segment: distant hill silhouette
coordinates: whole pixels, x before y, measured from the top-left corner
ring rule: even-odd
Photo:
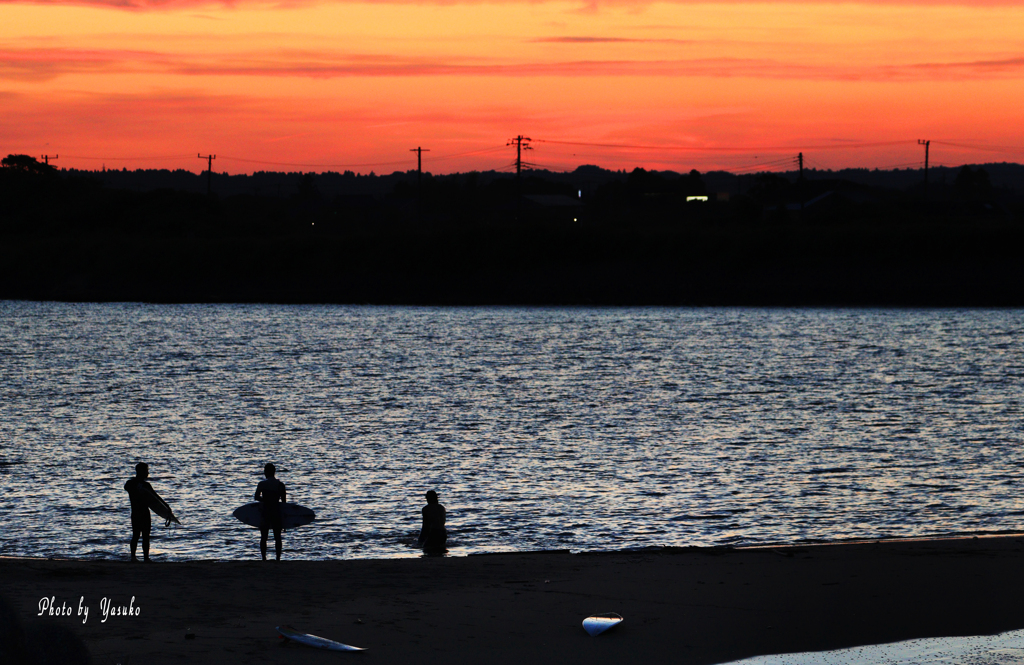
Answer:
[[[247,195],[287,197],[297,193],[300,180],[307,175],[315,178],[318,190],[325,196],[348,195],[384,196],[391,193],[398,182],[411,182],[415,177],[415,170],[384,175],[326,172],[313,174],[304,172],[262,172],[234,175],[213,172],[212,189],[221,196]],[[206,173],[181,170],[157,170],[153,169],[85,171],[63,168],[61,172],[69,176],[95,178],[108,187],[137,191],[164,189],[198,193],[206,193]],[[805,169],[806,180],[842,181],[894,190],[907,190],[923,185],[923,170],[906,168],[889,170],[847,169],[832,171]],[[590,190],[610,182],[625,181],[631,172],[606,170],[597,166],[585,165],[570,172],[530,171],[531,176],[549,182]],[[1012,163],[968,164],[971,169],[985,169],[993,187],[1024,193],[1024,165]],[[737,175],[722,171],[712,171],[700,175],[709,191],[740,194],[762,174]],[[442,175],[425,174],[427,178],[442,182],[460,182],[472,177],[480,185],[486,185],[497,179],[512,178],[514,174],[495,171]],[[930,168],[930,180],[938,187],[953,183],[962,167],[940,167]],[[650,175],[672,180],[687,175],[671,171],[644,171]],[[796,170],[777,174],[793,183],[799,178]]]
[[[308,302],[432,304],[1024,306],[1024,189],[1020,164],[994,164],[933,171],[926,193],[920,171],[806,171],[802,182],[795,173],[736,175],[718,172],[613,171],[585,165],[565,174],[530,170],[519,180],[512,174],[494,171],[424,176],[420,187],[414,170],[383,175],[344,173],[259,173],[233,176],[213,174],[213,195],[206,195],[206,174],[164,170],[80,171],[51,168],[27,156],[11,155],[0,168],[0,298],[177,302]]]

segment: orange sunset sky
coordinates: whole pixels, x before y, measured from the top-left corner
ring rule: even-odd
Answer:
[[[741,171],[782,164],[803,150],[809,166],[821,168],[917,166],[924,158],[916,139],[930,139],[932,165],[1024,160],[1024,4],[1003,1],[877,0],[856,3],[806,2],[486,1],[421,0],[416,2],[319,0],[273,3],[244,0],[216,3],[193,0],[47,0],[0,4],[0,152],[59,155],[56,166],[83,168],[206,168],[196,154],[216,153],[215,171],[234,173],[270,170],[386,172],[415,168],[414,146],[424,146],[424,170],[437,173],[507,168],[515,156],[505,141],[519,133],[535,139],[528,159],[541,167],[568,171],[583,163],[613,168],[726,169]]]

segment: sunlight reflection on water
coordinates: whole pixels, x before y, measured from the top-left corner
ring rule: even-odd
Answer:
[[[700,545],[1012,530],[1024,527],[1017,469],[1024,464],[1021,412],[1023,311],[648,309],[477,309],[314,306],[85,304],[2,302],[0,308],[0,477],[8,491],[0,554],[123,557],[128,521],[127,496],[121,488],[137,460],[150,463],[153,485],[174,507],[185,527],[155,528],[154,550],[167,559],[252,557],[255,535],[230,516],[234,507],[251,500],[264,461],[274,460],[293,500],[316,509],[319,522],[287,534],[286,547],[291,558],[412,556],[423,490],[436,487],[449,510],[452,553],[546,549],[614,549],[655,545]]]
[[[1021,665],[1024,661],[1024,631],[1019,630],[995,635],[958,637],[927,638],[888,644],[873,645],[823,652],[812,652],[763,656],[733,662],[728,665],[936,665],[945,664],[968,665]]]

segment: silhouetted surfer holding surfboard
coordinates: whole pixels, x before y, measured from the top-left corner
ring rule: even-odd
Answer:
[[[154,492],[152,487],[146,480],[148,476],[148,464],[139,462],[136,466],[136,476],[125,483],[124,488],[129,494],[131,508],[132,538],[130,544],[131,562],[137,562],[137,545],[141,534],[142,541],[144,562],[150,562],[149,553],[149,544],[151,528],[150,507],[149,498],[145,491]]]
[[[422,526],[418,542],[426,554],[442,554],[446,552],[447,533],[445,528],[446,516],[446,508],[439,503],[438,496],[435,491],[431,490],[426,493],[427,505],[422,508]]]
[[[275,478],[276,470],[275,464],[267,463],[264,468],[266,478],[258,484],[255,494],[255,500],[260,502],[262,517],[260,525],[261,537],[260,547],[263,560],[267,560],[267,542],[270,528],[274,530],[276,557],[276,561],[281,559],[283,545],[281,536],[282,526],[281,506],[286,500],[286,489],[284,484]]]

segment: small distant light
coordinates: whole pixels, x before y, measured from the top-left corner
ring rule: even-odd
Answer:
[[[576,222],[579,220],[576,218],[574,218],[573,221]]]
[[[311,226],[315,226],[315,223],[311,223]]]
[[[578,198],[582,198],[582,189],[578,190]]]
[[[699,201],[706,202],[710,199],[708,196],[687,196],[686,199],[687,202],[695,201]]]

